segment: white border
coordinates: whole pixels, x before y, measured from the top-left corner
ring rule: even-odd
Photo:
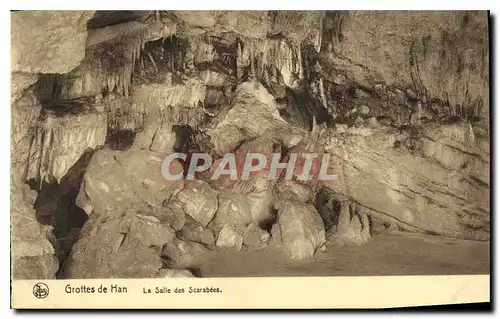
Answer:
[[[4,46],[2,52],[1,65],[2,83],[1,87],[3,100],[0,118],[2,122],[0,126],[0,149],[4,151],[4,155],[0,157],[0,199],[2,206],[1,234],[2,273],[4,277],[1,286],[1,295],[3,300],[2,315],[9,317],[15,314],[7,308],[10,303],[10,287],[6,277],[10,272],[10,205],[10,69],[10,9],[22,10],[87,10],[91,9],[108,10],[146,10],[151,8],[160,9],[221,9],[246,10],[269,9],[308,10],[319,9],[342,10],[447,10],[491,10],[491,14],[498,20],[500,2],[496,0],[468,1],[444,0],[427,0],[409,1],[381,0],[375,1],[371,0],[327,1],[309,0],[305,1],[267,0],[256,0],[241,2],[233,0],[220,0],[214,1],[192,0],[172,1],[146,0],[131,2],[105,2],[101,0],[86,0],[80,2],[64,0],[24,1],[2,2],[1,21],[2,27],[0,32]],[[43,313],[37,315],[48,318],[58,314],[66,317],[67,313]],[[494,143],[497,148],[500,137],[498,131],[494,135]],[[497,110],[493,119],[493,123],[499,123],[500,114]],[[498,93],[499,81],[495,78],[493,90]],[[493,198],[500,198],[500,190],[496,186]],[[498,27],[496,27],[493,43],[498,42]],[[114,313],[107,316],[123,317],[126,313]],[[499,217],[497,215],[494,219],[495,224],[493,229],[497,230]],[[262,313],[252,314],[261,318],[269,315]],[[498,75],[498,64],[494,64],[494,74]],[[498,291],[494,297],[498,308]],[[454,318],[457,314],[449,314],[450,318]],[[180,314],[170,313],[169,316],[176,316]],[[336,316],[347,316],[337,312]],[[162,317],[166,314],[158,314],[154,314]],[[495,254],[499,251],[496,245]],[[497,164],[498,155],[494,163]],[[217,316],[221,314],[210,314]]]

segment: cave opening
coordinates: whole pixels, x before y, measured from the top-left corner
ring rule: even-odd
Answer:
[[[74,244],[78,238],[80,230],[88,219],[87,214],[75,203],[82,183],[84,174],[94,152],[93,150],[87,150],[68,171],[58,184],[57,181],[48,183],[44,181],[40,184],[34,180],[29,180],[28,183],[32,189],[38,190],[38,195],[34,204],[37,220],[42,224],[47,225],[51,225],[53,229],[50,240],[54,246],[60,265],[66,260]],[[58,277],[59,273],[55,275]]]
[[[173,125],[173,132],[175,132],[176,140],[173,148],[175,152],[181,152],[200,151],[199,146],[194,140],[194,137],[196,133],[195,129],[188,125]]]
[[[175,35],[172,35],[168,37],[146,42],[139,58],[136,62],[134,70],[134,82],[139,83],[149,83],[165,81],[167,75],[171,76],[172,84],[182,84],[183,81],[182,76],[186,71],[186,52],[189,44],[187,40],[181,38]]]
[[[316,193],[314,200],[314,205],[319,213],[324,223],[325,227],[325,231],[329,231],[332,227],[338,224],[341,208],[341,201],[332,196],[329,190],[323,187]]]

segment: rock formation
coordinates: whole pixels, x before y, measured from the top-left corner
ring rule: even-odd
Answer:
[[[271,248],[283,250],[290,259],[309,259],[329,245],[362,244],[372,239],[376,225],[390,229],[472,240],[490,240],[490,128],[488,16],[486,12],[216,11],[132,11],[24,12],[12,12],[12,151],[12,258],[15,278],[175,277],[191,277],[204,252]],[[248,153],[261,153],[269,162],[246,180],[233,180],[229,174],[211,179],[226,154],[234,151],[236,164],[242,166]],[[186,161],[172,161],[169,171],[187,175],[192,154],[205,153],[212,160],[206,172],[196,172],[192,180],[167,181],[162,174],[162,161],[173,152],[187,154]],[[279,168],[277,179],[268,180],[273,153],[285,163],[294,154],[318,153],[311,165],[313,180],[303,182],[298,176],[308,165],[301,156],[292,180],[285,178],[288,171]],[[336,180],[319,181],[320,159],[325,153],[330,157],[329,171],[336,173]],[[241,166],[234,173],[241,176]]]

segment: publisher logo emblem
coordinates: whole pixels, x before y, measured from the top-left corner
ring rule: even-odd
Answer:
[[[33,290],[33,294],[36,298],[41,299],[42,299],[48,296],[49,292],[49,287],[44,283],[38,283],[34,285]]]

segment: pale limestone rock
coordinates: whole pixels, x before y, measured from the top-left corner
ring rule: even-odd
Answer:
[[[279,132],[281,137],[286,135],[290,126],[279,114],[278,108],[273,98],[260,83],[245,82],[239,85],[236,92],[231,109],[225,115],[214,127],[207,130],[207,134],[211,137],[215,147],[215,151],[219,154],[223,154],[229,151],[232,151],[244,141],[264,135],[271,138]],[[252,121],[247,120],[252,118]]]
[[[177,137],[173,129],[172,123],[164,122],[164,124],[155,112],[145,121],[143,130],[141,132],[137,133],[132,146],[131,149],[144,149],[153,151],[166,153],[173,152]],[[155,117],[154,121],[151,117]]]
[[[34,136],[34,128],[36,125],[41,109],[41,105],[36,96],[33,89],[28,89],[19,100],[12,103],[11,110],[12,117],[11,134],[11,165],[12,173],[18,177],[25,178],[28,171],[26,171],[30,153],[30,145]]]
[[[67,73],[78,65],[83,59],[85,55],[85,44],[87,37],[86,23],[93,15],[95,11],[20,11],[11,13],[12,53],[12,72],[41,73]]]
[[[262,64],[262,68],[269,67],[275,67],[282,76],[284,86],[293,87],[302,70],[302,66],[300,62],[300,47],[287,41],[274,39],[257,39],[249,39],[238,56],[238,68],[250,67],[255,74],[264,70],[255,70],[255,66],[252,62],[254,57],[262,55],[263,58],[258,61]]]
[[[19,280],[32,280],[36,279],[41,280],[47,279],[50,280],[55,278],[56,273],[59,267],[59,263],[57,258],[53,255],[44,254],[46,255],[30,256],[26,256],[16,259],[13,263],[12,275],[12,279]]]
[[[243,243],[243,237],[242,233],[234,229],[233,226],[225,225],[219,233],[217,237],[216,244],[217,247],[226,248],[234,248],[238,251],[240,251],[242,247]]]
[[[201,180],[194,180],[192,181],[187,181],[184,188],[176,195],[176,198],[182,206],[183,211],[204,227],[208,225],[213,218],[218,208],[217,192],[211,188],[209,184]]]
[[[168,242],[172,242],[175,238],[175,234],[173,229],[167,224],[162,224],[156,217],[152,216],[148,216],[137,214],[136,217],[130,227],[130,231],[140,242],[140,243],[146,247],[155,246],[161,246]]]
[[[145,129],[149,131],[147,135],[153,137],[159,125],[158,124],[166,125],[164,129],[168,131],[168,124],[197,126],[204,119],[204,114],[201,108],[207,92],[207,88],[200,78],[194,77],[189,77],[179,84],[174,84],[164,81],[158,83],[138,84],[132,85],[131,92],[131,103],[129,112],[140,115],[146,115]],[[157,124],[152,125],[153,121]]]
[[[184,212],[180,203],[176,201],[170,201],[164,200],[161,208],[157,212],[154,216],[157,216],[159,220],[166,223],[172,227],[175,231],[179,231],[184,227],[186,220],[186,215]]]
[[[248,247],[257,248],[262,248],[266,246],[270,239],[270,234],[266,231],[262,229],[255,223],[250,223],[246,228],[243,234],[243,244]]]
[[[166,123],[162,123],[158,128],[155,133],[154,137],[150,146],[150,150],[160,152],[168,152],[172,151],[176,142],[176,135],[173,129],[172,124]]]
[[[146,215],[156,215],[166,199],[170,198],[183,187],[183,180],[177,181],[166,181],[162,175],[161,170],[164,154],[143,150],[123,151],[101,150],[94,154],[87,168],[82,184],[78,202],[89,213],[88,209],[93,212],[100,214],[107,212],[118,215],[128,210],[134,210]]]
[[[180,19],[193,26],[198,27],[202,27],[209,28],[214,26],[216,22],[217,12],[215,11],[198,11],[194,10],[192,11],[175,11],[174,14]]]
[[[371,128],[365,127],[360,127],[352,126],[347,129],[347,133],[353,135],[365,136],[369,136],[373,135],[373,132]]]
[[[175,269],[160,269],[158,272],[157,277],[160,278],[195,278],[195,277],[190,271],[185,269],[181,270]]]
[[[281,202],[278,208],[278,223],[280,227],[282,242],[288,253],[291,258],[301,260],[311,258],[314,254],[317,248],[321,247],[326,242],[324,224],[320,216],[312,204],[305,204],[289,202]]]
[[[168,267],[177,269],[190,268],[198,266],[203,260],[203,254],[208,250],[202,245],[197,243],[176,239],[166,244],[163,248],[161,255],[167,259],[166,263]]]
[[[462,114],[461,108],[477,108],[473,113],[483,121],[488,121],[488,50],[486,14],[482,13],[407,13],[404,19],[397,13],[328,12],[339,19],[324,24],[324,12],[278,12],[271,23],[267,12],[214,12],[173,13],[186,23],[183,34],[234,32],[245,45],[238,47],[237,74],[245,68],[249,69],[251,78],[260,78],[270,88],[275,81],[283,92],[284,87],[294,88],[304,76],[303,61],[307,57],[300,44],[314,44],[315,49],[330,48],[333,54],[321,53],[316,69],[323,83],[358,86],[377,93],[373,96],[357,91],[357,114],[373,116],[362,125],[352,127],[337,125],[334,140],[326,147],[342,164],[343,181],[333,186],[337,192],[353,198],[389,225],[403,229],[476,239],[488,239],[490,231],[490,170],[489,127],[469,123],[432,125],[420,123],[417,138],[410,134],[399,135],[392,128],[379,126],[376,116],[389,114],[388,125],[404,125],[404,120],[392,118],[393,109],[381,111],[389,98],[406,104],[406,96],[424,101],[437,98],[451,105],[450,115]],[[244,227],[265,219],[273,200],[269,193],[269,185],[258,179],[229,190],[229,199],[236,198],[240,204],[234,216],[230,216],[227,203],[217,208],[217,202],[195,193],[188,186],[179,211],[161,204],[176,205],[175,195],[184,185],[161,180],[161,162],[176,140],[171,124],[197,126],[206,115],[200,106],[206,99],[207,85],[222,86],[233,78],[206,70],[175,86],[167,77],[164,83],[133,85],[132,103],[119,99],[106,107],[111,123],[102,122],[104,117],[79,123],[82,127],[51,117],[49,125],[34,126],[42,107],[28,87],[38,76],[34,72],[67,73],[83,60],[86,30],[78,31],[77,24],[84,25],[88,18],[83,12],[63,14],[83,16],[60,26],[60,19],[54,19],[38,28],[19,23],[24,15],[36,15],[35,22],[48,15],[60,16],[64,13],[15,12],[13,16],[13,99],[18,99],[12,107],[12,171],[16,176],[59,180],[86,149],[98,147],[108,127],[135,131],[140,129],[131,152],[97,151],[97,159],[90,164],[78,198],[78,205],[90,214],[119,216],[129,209],[139,214],[130,230],[123,218],[116,226],[112,218],[101,225],[89,224],[110,233],[84,237],[73,256],[81,266],[73,266],[73,276],[106,276],[115,272],[112,263],[128,265],[126,270],[116,270],[117,274],[155,276],[160,262],[148,245],[159,246],[173,233],[164,223],[181,232],[187,239],[210,245],[214,243],[213,233],[197,222],[187,226],[183,212],[190,201],[206,200],[209,212],[188,209],[203,223],[217,220],[220,210],[217,244],[239,248],[244,240]],[[230,108],[216,117],[208,131],[219,154],[232,151],[249,139],[267,136],[290,148],[303,141],[304,133],[283,120],[272,95],[259,83],[244,83],[238,86]],[[273,240],[295,251],[298,258],[308,257],[322,247],[317,219],[307,212],[315,210],[309,204],[301,208],[310,196],[307,190],[280,184],[277,188],[280,200],[293,200],[293,219],[283,211],[272,229]],[[103,87],[128,93],[131,64],[108,77],[102,69],[85,72],[83,67],[73,72],[77,79],[65,86],[62,95],[69,98],[100,92]],[[369,236],[368,217],[365,212],[347,217],[345,209],[336,231],[346,241],[364,242]],[[32,263],[32,270],[19,270],[19,276],[52,277],[52,252],[16,259],[21,264]],[[201,41],[199,45],[190,45],[186,63],[193,72],[195,63],[213,63],[218,57],[214,45]],[[115,39],[123,25],[90,32],[92,45]],[[77,257],[83,247],[109,261],[97,272],[87,255]],[[317,37],[329,23],[337,29],[328,37]],[[313,92],[318,101],[327,99],[317,95],[329,91],[322,86]],[[281,33],[286,39],[265,39],[268,34],[277,35]],[[142,123],[143,115],[153,115],[154,121]],[[114,241],[112,253],[106,246],[109,240]],[[67,122],[77,122],[78,116],[69,116]],[[299,233],[305,223],[310,233]],[[38,228],[33,219],[27,228]],[[19,32],[29,27],[36,33]],[[141,251],[140,256],[133,256],[130,251]],[[394,142],[404,145],[396,151]],[[137,40],[133,52],[142,45]],[[118,109],[128,114],[117,116]],[[55,39],[62,44],[55,49]],[[233,196],[236,191],[244,196]]]
[[[250,206],[250,213],[252,217],[252,221],[259,224],[268,220],[271,216],[271,211],[275,203],[275,197],[271,187],[269,187],[263,191],[259,192],[251,193],[246,196],[248,202]]]
[[[405,149],[399,150],[394,148],[395,139],[392,131],[382,128],[374,130],[374,134],[363,138],[355,135],[346,136],[345,142],[334,146],[328,150],[337,156],[342,162],[345,184],[332,185],[332,189],[341,194],[349,196],[362,205],[398,220],[400,228],[414,231],[429,232],[450,236],[474,239],[484,239],[489,237],[489,149],[480,148],[481,143],[470,143],[471,136],[468,125],[429,124],[424,126],[422,136],[417,139],[423,142],[419,157]],[[477,215],[471,215],[465,207],[476,207]],[[474,225],[474,232],[466,225]],[[481,183],[473,182],[472,176]],[[486,137],[475,138],[480,141]]]
[[[422,95],[428,99],[435,98],[453,105],[467,106],[472,101],[479,101],[484,105],[489,105],[488,84],[488,25],[486,12],[439,12],[435,11],[403,13],[385,12],[342,12],[342,29],[337,31],[343,35],[343,41],[334,42],[335,53],[322,63],[340,73],[348,74],[350,79],[368,88],[373,88],[377,82],[396,87],[413,88],[411,95],[415,99]],[[489,118],[487,107],[482,110],[481,116]],[[461,72],[455,72],[460,65],[464,66]],[[440,55],[444,50],[451,54]],[[443,64],[451,67],[442,68]],[[442,83],[447,83],[444,87]]]
[[[39,74],[34,74],[19,72],[14,72],[11,76],[11,103],[13,103],[21,97],[26,89],[33,84],[39,79]]]
[[[319,52],[321,47],[321,33],[322,28],[324,12],[320,11],[278,11],[275,22],[271,31],[274,35],[280,33],[298,44],[308,38],[314,38],[314,41],[320,41],[320,43],[314,43],[316,51]],[[320,36],[319,40],[316,39]]]
[[[177,234],[183,239],[203,244],[207,246],[211,246],[215,244],[215,238],[213,233],[208,229],[203,228],[200,224],[190,217],[186,215],[186,221],[182,229]]]
[[[162,264],[159,254],[148,244],[161,245],[166,244],[165,240],[173,240],[172,231],[153,219],[144,222],[144,216],[139,216],[132,212],[118,216],[110,214],[92,215],[82,229],[80,238],[73,247],[70,255],[63,265],[64,277],[73,279],[82,278],[154,278]]]
[[[305,203],[313,199],[314,194],[311,187],[309,185],[295,181],[290,181],[284,180],[278,182],[275,186],[275,190],[277,194],[278,200],[289,201],[296,201],[301,203]]]
[[[191,107],[193,108],[198,106],[198,102],[203,102],[206,92],[206,86],[201,80],[194,78],[189,78],[184,83],[174,85],[167,83],[149,84],[135,85],[133,88],[132,101],[133,99],[134,109],[148,111],[154,109],[163,109],[169,106],[182,106],[187,108]]]
[[[376,117],[370,117],[367,121],[367,126],[370,128],[376,128],[378,126],[378,122]]]
[[[235,32],[249,38],[265,38],[269,29],[268,22],[268,12],[263,10],[261,11],[220,11],[217,16],[217,24],[223,29]]]
[[[222,73],[217,72],[208,70],[204,70],[199,73],[199,76],[202,80],[205,85],[213,87],[224,87],[231,83],[234,79],[229,78],[228,76]]]
[[[213,221],[208,227],[218,233],[225,226],[233,226],[239,229],[244,229],[248,224],[252,222],[252,217],[250,204],[247,200],[245,195],[235,194],[227,192],[229,193],[224,193],[219,196],[219,206]]]
[[[37,123],[36,130],[30,148],[27,179],[34,179],[40,182],[43,180],[48,182],[55,181],[59,181],[77,161],[85,151],[95,148],[104,144],[106,136],[107,124],[105,115],[93,112],[85,112],[74,115],[66,114],[61,116],[54,113],[48,113],[45,118]]]
[[[138,108],[135,104],[131,103],[130,99],[115,93],[111,93],[102,98],[98,94],[96,100],[100,100],[108,116],[108,129],[111,131],[123,131],[127,130],[135,132],[140,131],[142,129],[151,131],[147,141],[143,143],[148,146],[152,143],[151,142],[158,125],[160,117],[159,113],[153,114],[148,113],[145,117],[145,110]],[[143,134],[137,132],[136,139],[140,141]]]
[[[271,232],[271,239],[270,243],[274,246],[278,246],[282,245],[282,241],[281,230],[279,223],[276,223],[272,225]]]
[[[341,203],[341,208],[338,220],[338,224],[336,225],[335,230],[332,235],[334,241],[341,244],[349,243],[350,244],[362,244],[367,242],[371,237],[370,227],[368,217],[366,214],[359,215],[356,211],[351,218],[349,202],[345,201]]]
[[[370,112],[370,108],[366,105],[362,105],[359,110],[359,113],[363,115],[368,115]]]
[[[54,279],[56,273],[59,267],[54,248],[48,239],[52,230],[51,226],[44,226],[38,223],[33,205],[37,195],[35,191],[29,189],[28,185],[21,183],[18,179],[14,178],[11,191],[12,198],[11,209],[11,252],[13,275],[13,279]]]
[[[217,57],[217,53],[214,48],[213,44],[205,42],[202,38],[198,41],[191,41],[189,44],[189,48],[186,54],[186,58],[188,66],[188,68],[195,70],[195,63],[198,64],[205,62],[213,62],[216,57]],[[203,79],[203,72],[201,72],[199,76]],[[210,73],[210,71],[207,72]]]

